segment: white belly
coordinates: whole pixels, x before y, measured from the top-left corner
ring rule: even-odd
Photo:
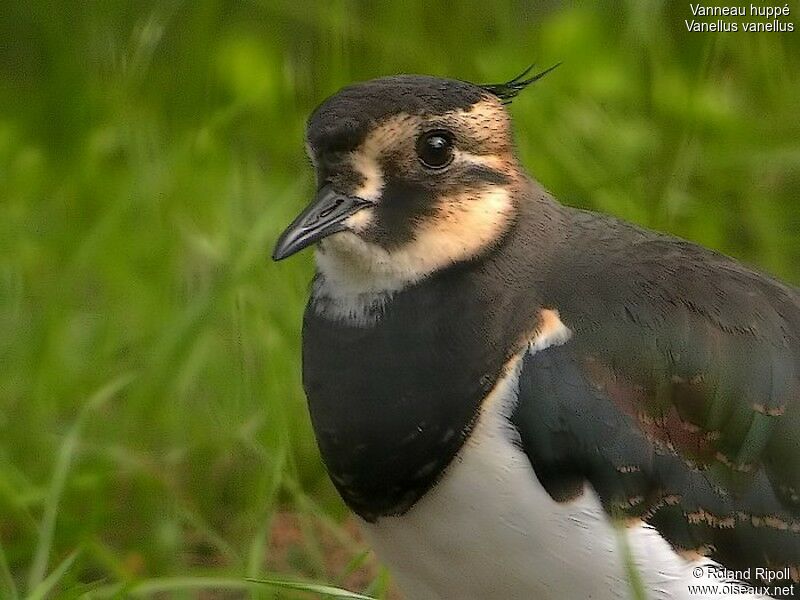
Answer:
[[[513,368],[488,399],[475,431],[438,485],[403,516],[384,518],[362,527],[381,559],[388,564],[408,600],[474,600],[491,599],[516,600],[616,600],[633,597],[617,529],[607,520],[597,497],[590,488],[573,502],[555,503],[538,482],[524,453],[513,444],[513,432],[505,417],[516,398],[517,371]],[[676,554],[656,530],[641,524],[623,531],[649,600],[724,597],[689,592],[689,585],[722,582],[692,576],[692,568],[705,564],[689,562]],[[738,600],[745,600],[754,596],[737,595]]]

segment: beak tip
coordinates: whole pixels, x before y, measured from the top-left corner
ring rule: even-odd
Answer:
[[[277,261],[282,260],[317,242],[327,236],[346,229],[345,219],[365,207],[368,203],[361,199],[356,197],[347,196],[335,191],[329,184],[319,190],[315,199],[288,227],[278,239],[272,253],[272,260]]]
[[[292,249],[292,244],[287,244],[285,239],[279,239],[274,248],[271,255],[272,260],[276,262],[280,261],[288,257],[299,249]]]

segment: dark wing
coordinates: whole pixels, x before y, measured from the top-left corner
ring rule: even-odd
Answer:
[[[800,295],[797,290],[748,270],[729,259],[680,240],[661,238],[643,239],[613,252],[603,248],[601,269],[596,255],[563,259],[558,286],[550,289],[553,307],[573,333],[572,340],[525,357],[521,374],[519,403],[512,418],[536,474],[553,498],[564,502],[591,483],[611,516],[642,519],[653,526],[678,550],[702,553],[732,569],[751,567],[789,567],[795,579],[800,568]]]

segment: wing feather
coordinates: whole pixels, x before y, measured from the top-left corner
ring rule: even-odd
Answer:
[[[639,518],[652,525],[679,550],[700,551],[731,569],[789,567],[796,576],[800,567],[800,297],[797,290],[749,270],[726,258],[682,241],[661,237],[621,246],[618,252],[603,251],[604,262],[598,270],[597,257],[573,257],[563,263],[570,280],[550,289],[553,306],[574,335],[567,344],[526,355],[521,372],[519,401],[511,420],[519,431],[521,444],[543,486],[556,501],[568,501],[590,483],[610,515],[622,519]]]

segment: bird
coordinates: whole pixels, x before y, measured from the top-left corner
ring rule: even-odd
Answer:
[[[304,142],[316,175],[316,197],[277,239],[272,258],[279,261],[309,246],[315,249],[315,270],[301,330],[303,384],[317,444],[331,481],[408,600],[690,598],[790,598],[800,589],[800,290],[715,251],[605,215],[562,205],[526,171],[517,155],[508,103],[548,71],[529,76],[530,70],[503,84],[483,84],[425,75],[391,75],[346,86],[322,102],[309,116]]]

